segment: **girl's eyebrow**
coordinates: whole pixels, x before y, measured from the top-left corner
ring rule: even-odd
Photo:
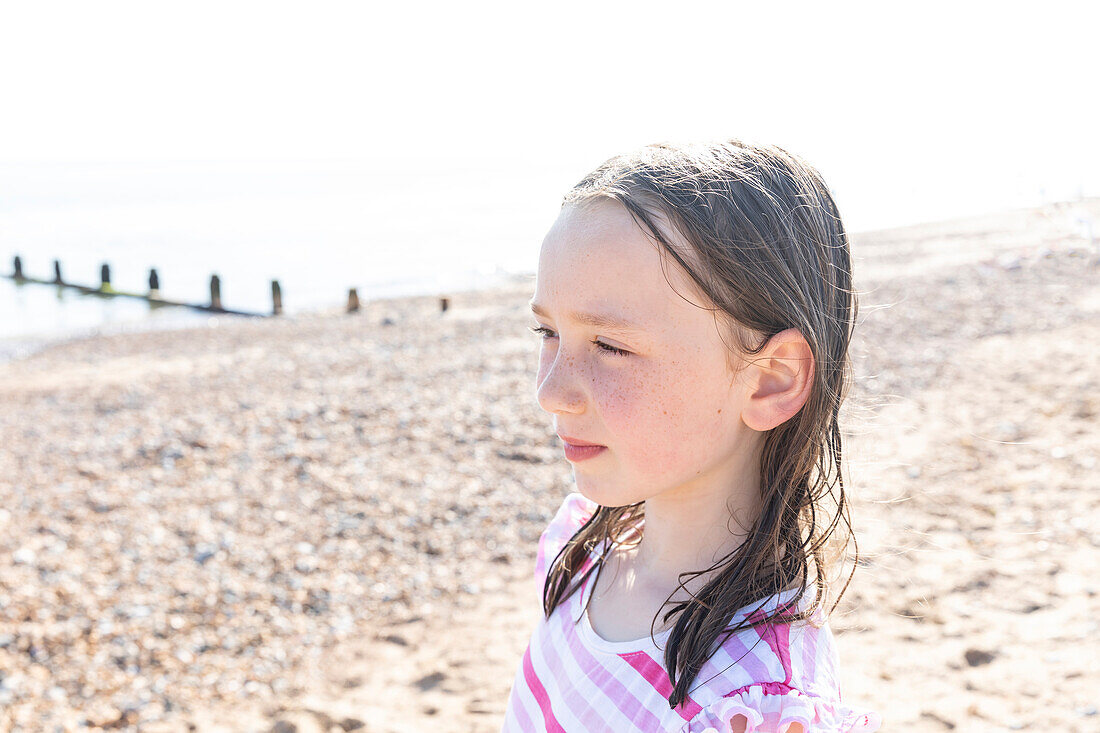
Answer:
[[[639,325],[617,316],[579,312],[570,312],[565,315],[574,322],[598,328],[610,329],[622,332],[644,334],[644,329]],[[551,317],[546,309],[532,301],[530,305],[532,312],[547,318]]]

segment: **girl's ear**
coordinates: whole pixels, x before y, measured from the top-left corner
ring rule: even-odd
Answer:
[[[814,361],[811,349],[802,334],[795,327],[781,332],[772,337],[762,351],[748,362],[743,376],[747,385],[747,403],[741,414],[743,422],[751,429],[762,432],[772,429],[792,418],[802,407],[810,395],[814,379]]]

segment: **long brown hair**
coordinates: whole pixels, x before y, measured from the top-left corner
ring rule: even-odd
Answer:
[[[680,573],[678,590],[694,577],[714,573],[697,594],[668,608],[661,622],[677,616],[663,654],[673,687],[670,708],[683,703],[702,665],[730,635],[756,625],[811,619],[826,602],[831,584],[827,571],[853,538],[842,473],[842,439],[838,416],[851,379],[849,349],[858,303],[852,287],[849,242],[832,196],[817,170],[783,149],[733,140],[709,145],[654,145],[607,161],[583,179],[566,195],[563,206],[602,198],[617,201],[681,268],[723,321],[735,343],[730,352],[748,358],[760,353],[772,335],[797,327],[811,348],[815,366],[811,394],[798,414],[765,434],[761,459],[762,509],[742,545],[707,569]],[[607,552],[644,518],[644,502],[622,507],[599,507],[551,562],[543,591],[543,610],[547,617],[596,569],[598,580]],[[788,603],[766,614],[727,625],[739,610],[789,589],[798,589]],[[597,548],[606,549],[580,578],[575,578],[588,554]],[[852,577],[850,571],[828,610],[832,612]],[[671,226],[689,246],[674,244],[666,229]],[[800,603],[811,587],[816,591],[808,604]]]

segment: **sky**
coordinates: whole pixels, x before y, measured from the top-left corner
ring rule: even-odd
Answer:
[[[780,145],[816,165],[833,188],[851,230],[956,216],[1082,194],[1100,195],[1095,38],[1100,16],[1093,3],[893,3],[577,2],[529,3],[214,2],[0,1],[0,165],[189,161],[388,161],[390,165],[427,168],[543,171],[546,190],[562,190],[607,157],[653,141],[735,137]]]

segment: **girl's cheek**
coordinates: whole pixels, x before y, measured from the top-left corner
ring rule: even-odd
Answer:
[[[605,422],[618,422],[624,419],[628,419],[633,409],[633,404],[628,392],[613,379],[606,379],[594,384],[593,397]]]
[[[594,387],[594,393],[605,421],[615,423],[614,427],[627,429],[631,433],[652,420],[653,390],[649,387],[644,373],[640,369],[628,366],[606,369],[603,373],[603,377]]]
[[[687,364],[681,365],[672,364],[640,381],[635,388],[636,404],[631,419],[636,428],[639,441],[655,470],[671,468],[685,458],[685,453],[694,450],[699,438],[697,417],[694,403],[696,399],[695,395],[701,388],[698,377]]]

